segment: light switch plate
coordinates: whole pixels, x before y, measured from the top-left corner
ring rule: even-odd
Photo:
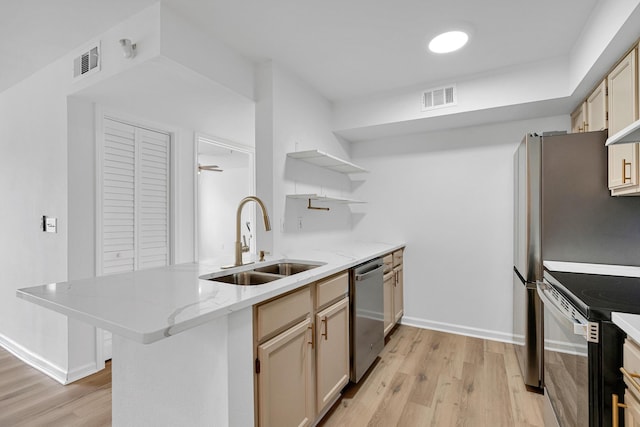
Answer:
[[[42,217],[42,224],[43,230],[44,232],[53,233],[57,233],[57,218],[53,217],[49,217],[45,215],[45,216]]]

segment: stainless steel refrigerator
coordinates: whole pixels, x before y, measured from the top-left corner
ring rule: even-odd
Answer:
[[[543,386],[543,334],[542,305],[535,289],[535,283],[543,278],[543,260],[619,265],[640,265],[640,255],[637,250],[640,233],[640,197],[611,197],[608,189],[606,131],[571,134],[529,134],[523,139],[514,156],[514,243],[513,294],[514,334],[523,340],[516,351],[526,386],[540,391]]]

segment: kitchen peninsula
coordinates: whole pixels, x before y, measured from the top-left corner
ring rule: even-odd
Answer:
[[[220,271],[219,265],[190,263],[133,272],[19,289],[16,296],[113,333],[112,388],[112,418],[114,426],[131,425],[254,425],[253,354],[253,330],[252,309],[254,305],[401,248],[405,244],[369,243],[351,243],[336,251],[311,250],[285,254],[270,258],[265,265],[279,259],[311,261],[324,264],[313,269],[258,286],[241,286],[200,279],[200,276]]]

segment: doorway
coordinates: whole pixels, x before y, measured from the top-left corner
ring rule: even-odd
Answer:
[[[234,252],[237,207],[242,198],[255,193],[255,179],[254,148],[212,138],[196,135],[196,203],[195,252],[197,262],[204,262],[225,259],[232,259]],[[250,253],[255,253],[256,244],[255,215],[255,207],[243,209],[240,225],[243,243],[250,247]]]

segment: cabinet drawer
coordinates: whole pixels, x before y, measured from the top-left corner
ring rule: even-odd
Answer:
[[[384,271],[384,273],[386,273],[390,271],[392,269],[393,265],[393,254],[389,254],[383,257]]]
[[[317,306],[320,308],[329,303],[345,296],[348,294],[349,282],[348,272],[345,272],[338,275],[319,282],[317,284]]]
[[[393,253],[393,265],[394,267],[399,265],[403,263],[403,250],[401,249],[394,252]]]
[[[258,341],[307,316],[311,311],[311,293],[309,285],[302,289],[263,304],[257,306],[257,311],[256,315],[257,319],[256,331]]]

